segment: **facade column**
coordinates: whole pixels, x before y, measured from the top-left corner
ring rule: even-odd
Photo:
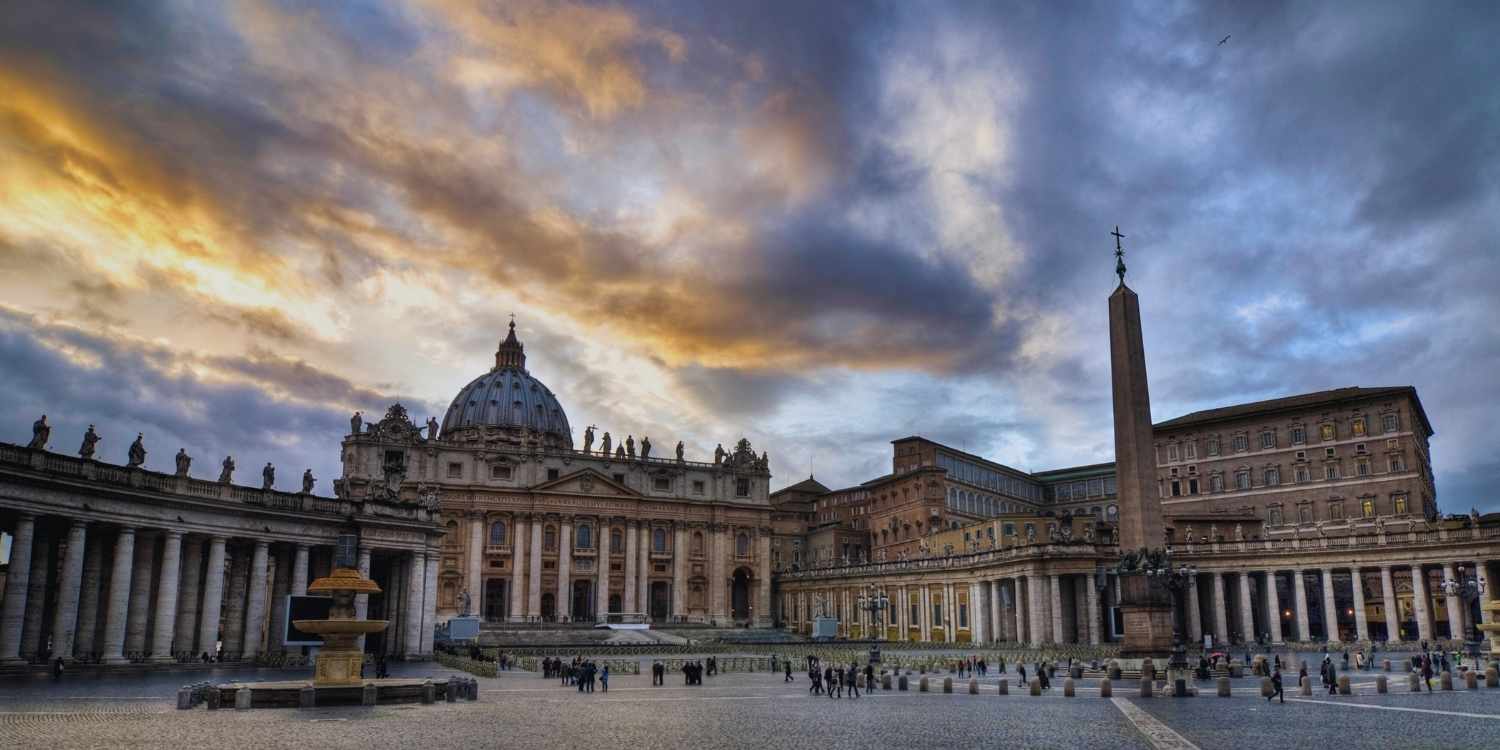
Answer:
[[[274,654],[284,653],[287,648],[283,641],[290,615],[288,598],[290,594],[290,576],[293,553],[291,549],[284,544],[270,555],[272,570],[269,576],[271,583],[271,595],[268,605],[271,615],[268,627],[266,652]]]
[[[637,599],[638,581],[639,531],[639,525],[636,519],[628,519],[625,525],[625,574],[624,589],[622,593],[622,605],[625,612],[630,613],[639,612]]]
[[[768,527],[757,530],[755,568],[757,601],[752,624],[757,627],[768,627],[772,626],[771,609],[772,588],[770,535]]]
[[[1427,590],[1427,579],[1420,563],[1411,566],[1414,610],[1418,628],[1418,637],[1423,641],[1432,641],[1432,628],[1429,604],[1430,600]]]
[[[1366,609],[1366,603],[1363,590],[1363,577],[1361,569],[1356,565],[1351,570],[1351,583],[1355,618],[1356,640],[1361,642],[1370,640],[1369,636]]]
[[[572,517],[563,517],[559,526],[558,568],[556,581],[558,622],[570,622],[572,618],[572,594],[571,565],[573,546],[572,532],[573,526]]]
[[[1446,595],[1445,603],[1450,627],[1449,634],[1450,639],[1464,639],[1464,610],[1460,598],[1455,594]],[[1458,581],[1454,563],[1450,562],[1444,564],[1442,569],[1444,581]]]
[[[1333,584],[1332,568],[1322,568],[1322,581],[1325,627],[1325,639],[1331,642],[1341,640],[1339,630]]]
[[[1238,577],[1239,617],[1240,621],[1239,634],[1244,644],[1254,643],[1256,639],[1253,618],[1253,609],[1251,591],[1252,578],[1250,572],[1239,572]]]
[[[601,517],[599,524],[598,543],[598,556],[596,564],[596,573],[597,581],[595,589],[595,622],[608,622],[609,585],[611,574],[611,545],[612,527],[609,519]]]
[[[924,583],[919,590],[920,614],[920,636],[921,642],[931,642],[931,600],[930,587]]]
[[[420,655],[427,659],[432,656],[435,637],[437,595],[437,585],[439,558],[438,554],[430,552],[426,557],[426,565],[424,578],[421,637],[420,642]]]
[[[134,550],[136,530],[131,527],[122,527],[118,532],[114,552],[103,640],[103,662],[116,664],[129,663],[124,653],[130,591],[132,587]]]
[[[958,607],[956,586],[950,582],[943,584],[944,617],[945,621],[944,641],[951,643],[956,642],[956,637],[959,624],[957,613]]]
[[[727,530],[723,523],[711,523],[707,525],[710,558],[708,567],[709,585],[709,614],[712,621],[722,626],[729,618],[726,609],[726,579],[725,560],[726,556],[725,541]]]
[[[1214,619],[1212,626],[1216,646],[1227,646],[1229,642],[1228,635],[1229,631],[1224,572],[1212,572],[1211,576],[1213,581],[1212,600]]]
[[[1305,570],[1299,569],[1293,572],[1294,593],[1296,612],[1297,640],[1304,642],[1311,641],[1309,604],[1306,592]]]
[[[151,641],[151,661],[159,663],[171,663],[176,661],[171,645],[176,629],[176,618],[178,610],[178,592],[180,573],[180,560],[182,531],[169,530],[165,533],[157,594],[154,629]]]
[[[541,615],[541,579],[543,519],[533,516],[530,521],[531,525],[531,533],[529,567],[529,583],[527,617],[531,619],[539,619]]]
[[[1284,638],[1281,626],[1281,608],[1276,572],[1269,569],[1266,573],[1266,591],[1268,622],[1272,644],[1284,644]]]
[[[673,622],[681,622],[685,616],[686,608],[685,603],[686,585],[685,581],[686,543],[686,529],[680,522],[674,524],[673,532],[672,557],[672,568],[671,613]]]
[[[385,633],[385,652],[388,657],[401,658],[405,655],[409,590],[411,567],[406,554],[400,554],[389,563],[389,584],[384,593],[386,604],[386,615],[389,625]]]
[[[307,596],[309,561],[309,547],[305,544],[296,544],[291,568],[290,587],[290,594],[296,596]],[[367,548],[362,554],[368,554]],[[367,602],[369,595],[365,595]]]
[[[244,543],[237,543],[229,551],[228,594],[222,611],[222,659],[238,662],[243,648],[244,634],[244,618],[250,561]]]
[[[464,586],[470,598],[474,610],[471,614],[483,613],[485,607],[484,600],[483,565],[486,540],[486,520],[482,513],[474,513],[469,519],[469,539]]]
[[[1045,610],[1042,577],[1035,574],[1027,575],[1026,581],[1028,605],[1028,626],[1031,644],[1035,646],[1043,645],[1047,639],[1046,634],[1051,630],[1046,625],[1043,617]]]
[[[225,576],[226,538],[216,536],[211,538],[204,575],[202,614],[200,620],[196,646],[198,652],[213,655],[217,654]]]
[[[36,519],[32,514],[20,513],[12,535],[9,570],[4,593],[3,607],[0,607],[0,664],[18,664],[24,662],[20,657],[20,649],[24,619],[28,601],[30,574],[30,564],[14,564],[14,561],[31,561]]]
[[[134,657],[144,655],[149,645],[147,628],[153,605],[151,595],[154,576],[155,548],[155,537],[140,531],[137,535],[135,546],[134,569],[128,609],[125,650],[127,655]]]
[[[259,655],[266,622],[267,570],[268,563],[269,541],[256,539],[252,556],[241,654],[243,659],[252,659]]]
[[[403,656],[408,660],[414,660],[420,656],[422,640],[423,603],[423,587],[425,576],[425,557],[423,552],[410,552],[405,586],[406,592],[404,615],[405,627]]]
[[[83,572],[79,606],[78,623],[74,644],[74,655],[80,659],[89,659],[97,650],[97,632],[99,628],[99,608],[104,572],[105,541],[96,524],[96,532],[88,535]]]
[[[1399,612],[1394,591],[1393,574],[1392,565],[1380,565],[1384,616],[1386,627],[1386,641],[1398,641],[1402,640],[1400,628]]]
[[[1014,640],[1021,646],[1030,643],[1029,617],[1026,597],[1023,591],[1024,581],[1022,577],[1016,576],[1009,579],[1011,595],[1012,611],[1011,616],[1015,636]]]
[[[362,578],[369,579],[371,570],[372,552],[370,547],[362,545],[358,548],[357,569]],[[368,615],[369,594],[356,594],[354,604],[356,619],[366,619]],[[366,635],[360,635],[357,641],[359,650],[363,652],[366,641]],[[294,586],[296,578],[294,573],[293,580]]]
[[[1197,577],[1195,574],[1190,578],[1186,594],[1186,615],[1188,635],[1190,642],[1201,645],[1203,641],[1203,637]]]
[[[511,582],[509,594],[508,613],[510,622],[523,622],[526,614],[526,588],[524,575],[527,532],[527,520],[518,515],[512,517],[512,545]],[[536,554],[533,548],[532,555]]]
[[[988,583],[972,582],[969,585],[969,594],[970,604],[969,609],[971,620],[971,640],[975,643],[985,643],[988,639],[988,625],[987,620],[989,608],[984,600],[988,590]]]
[[[43,529],[43,533],[36,534],[29,565],[30,573],[28,591],[26,597],[27,605],[22,625],[21,656],[27,662],[38,657],[42,646],[47,594],[52,583],[53,565],[55,561],[52,555],[57,542],[49,530]],[[20,561],[24,566],[26,561]]]
[[[1086,614],[1088,618],[1087,636],[1089,645],[1098,646],[1101,642],[1101,620],[1099,603],[1099,590],[1094,584],[1096,579],[1092,576],[1084,576],[1082,583],[1085,589],[1086,603]]]
[[[1054,644],[1066,644],[1061,593],[1061,577],[1057,575],[1051,575],[1048,580],[1051,624]]]
[[[653,566],[651,560],[652,542],[651,535],[653,530],[648,520],[640,523],[638,548],[639,556],[637,567],[637,602],[640,612],[645,613],[645,618],[648,622],[652,620],[650,595],[650,577],[653,571]]]
[[[72,657],[78,619],[79,599],[81,593],[84,562],[87,545],[87,522],[75,519],[70,526],[57,593],[52,634],[52,652],[54,656]]]
[[[178,598],[178,607],[176,617],[176,626],[172,646],[174,653],[185,656],[190,659],[197,655],[194,639],[198,622],[200,592],[202,579],[203,547],[201,538],[188,537],[183,544],[182,580]]]

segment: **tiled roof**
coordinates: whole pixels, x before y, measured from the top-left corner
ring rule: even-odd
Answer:
[[[1432,434],[1431,427],[1413,386],[1398,386],[1394,387],[1346,387],[1198,411],[1153,425],[1154,430],[1170,429],[1242,417],[1252,416],[1275,412],[1297,410],[1358,400],[1405,395],[1410,397],[1428,435]]]

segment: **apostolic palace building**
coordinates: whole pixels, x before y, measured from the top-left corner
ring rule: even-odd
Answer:
[[[223,459],[216,479],[193,475],[191,457],[180,451],[174,475],[144,470],[144,436],[136,439],[123,466],[96,455],[92,427],[76,456],[61,450],[43,419],[34,424],[30,443],[0,443],[0,529],[10,538],[0,617],[0,665],[63,659],[106,664],[265,659],[285,653],[286,598],[329,572],[337,534],[358,533],[360,568],[383,589],[358,603],[364,614],[392,622],[366,649],[409,659],[431,655],[434,625],[468,609],[497,628],[542,628],[643,618],[658,627],[780,627],[810,635],[816,617],[835,618],[840,637],[932,642],[1104,643],[1121,639],[1119,564],[1122,505],[1113,462],[1031,473],[915,435],[893,440],[891,472],[852,487],[829,489],[810,477],[772,493],[769,459],[742,439],[707,462],[685,458],[682,443],[657,451],[648,438],[584,431],[580,448],[559,398],[529,371],[513,323],[490,368],[461,389],[444,414],[417,425],[399,404],[368,423],[357,413],[340,447],[343,469],[331,497],[318,495],[308,474],[299,493],[274,490],[274,466],[263,467],[259,486],[237,483],[232,458]],[[1474,638],[1500,557],[1500,514],[1441,516],[1428,448],[1433,428],[1414,387],[1346,387],[1202,411],[1150,425],[1151,444],[1125,443],[1154,470],[1154,489],[1173,562],[1197,568],[1190,586],[1175,594],[1175,628],[1190,642],[1400,640]]]

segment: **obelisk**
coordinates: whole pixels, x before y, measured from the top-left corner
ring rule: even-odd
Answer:
[[[1109,296],[1109,316],[1113,407],[1119,514],[1119,545],[1121,552],[1164,547],[1164,525],[1156,486],[1152,423],[1138,297],[1124,282],[1123,249],[1119,241],[1123,238],[1116,226],[1118,288]],[[1173,646],[1171,594],[1141,574],[1121,574],[1121,606],[1124,636],[1120,655],[1129,658],[1167,655]]]

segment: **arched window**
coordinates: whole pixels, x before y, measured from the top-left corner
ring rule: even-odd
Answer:
[[[549,525],[544,528],[543,541],[543,545],[544,551],[556,551],[557,545],[557,530],[555,526]]]
[[[702,532],[695,531],[692,540],[692,555],[699,556],[703,555],[704,549],[704,540]]]
[[[489,533],[489,544],[497,546],[506,544],[506,524],[502,521],[496,521],[491,525]]]
[[[750,544],[748,535],[741,531],[736,538],[736,556],[741,557],[748,557]]]
[[[618,529],[610,529],[610,547],[612,552],[618,554],[624,551],[622,541],[622,532]]]
[[[661,528],[654,529],[652,538],[654,551],[660,553],[665,553],[667,550],[667,536],[665,530]]]
[[[589,549],[593,548],[592,530],[591,526],[587,524],[578,525],[576,537],[576,547],[580,549]]]

